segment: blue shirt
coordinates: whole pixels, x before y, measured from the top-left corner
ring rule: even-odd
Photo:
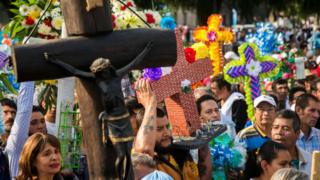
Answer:
[[[246,147],[247,150],[249,151],[254,150],[261,147],[264,143],[271,140],[271,139],[264,134],[259,128],[254,125],[252,125],[240,131],[237,136],[237,140],[241,143],[245,143]]]
[[[301,131],[298,139],[296,145],[297,143],[297,146],[306,151],[310,153],[317,150],[318,151],[320,151],[320,130],[317,129],[313,127],[310,129],[310,133],[309,137],[306,137],[302,131]]]

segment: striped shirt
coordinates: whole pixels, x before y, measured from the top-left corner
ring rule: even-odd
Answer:
[[[270,138],[266,136],[266,134],[261,131],[258,127],[254,125],[250,125],[250,126],[244,129],[239,132],[236,139],[241,143],[245,143],[246,147],[247,150],[250,151],[259,148],[267,141],[271,140]]]
[[[5,148],[5,152],[8,156],[10,173],[11,175],[11,179],[15,179],[18,174],[19,168],[19,163],[20,155],[22,151],[24,145],[28,137],[29,128],[32,111],[33,103],[34,86],[34,82],[25,82],[21,84],[17,101],[17,112],[11,131],[7,141],[7,144]]]
[[[312,127],[310,131],[310,133],[309,137],[306,137],[302,131],[301,131],[298,139],[296,145],[297,143],[297,146],[310,153],[317,150],[318,151],[320,151],[320,130],[313,127]]]

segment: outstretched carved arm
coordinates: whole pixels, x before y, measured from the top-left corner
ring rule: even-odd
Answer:
[[[46,53],[44,54],[46,61],[47,61],[56,65],[64,69],[72,74],[77,77],[82,78],[95,78],[94,74],[92,73],[83,71],[72,66],[71,65],[64,62],[60,60],[53,57],[51,57]]]
[[[139,64],[150,51],[153,46],[153,42],[151,40],[140,53],[128,64],[122,68],[118,70],[117,69],[117,74],[121,77],[123,76],[137,64]]]

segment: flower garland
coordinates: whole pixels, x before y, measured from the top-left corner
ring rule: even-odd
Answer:
[[[263,80],[277,75],[280,69],[279,61],[274,58],[270,56],[260,56],[259,50],[256,44],[252,43],[244,43],[239,47],[238,51],[240,55],[240,60],[234,60],[228,63],[224,68],[224,78],[230,83],[235,84],[240,82],[244,82],[244,86],[246,101],[248,108],[247,110],[248,116],[253,122],[255,121],[253,107],[253,103],[254,99],[262,94],[265,94],[265,90]]]
[[[10,9],[15,15],[12,20],[5,28],[5,32],[10,34],[12,38],[17,38],[20,42],[25,37],[30,34],[32,29],[38,21],[41,21],[35,31],[33,35],[35,37],[39,37],[45,39],[54,39],[59,38],[61,32],[61,28],[64,21],[60,7],[60,2],[57,0],[52,0],[52,4],[51,4],[41,20],[40,19],[43,12],[47,5],[47,0],[27,0],[29,1],[21,0],[17,0],[11,4],[18,9]]]

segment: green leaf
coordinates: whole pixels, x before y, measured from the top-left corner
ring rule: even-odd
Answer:
[[[27,1],[31,4],[35,4],[37,0],[29,0]]]
[[[15,14],[20,14],[19,10],[17,9],[9,9],[9,11]]]
[[[26,28],[21,25],[19,25],[15,28],[14,29],[11,36],[13,37],[17,36],[15,35],[20,32]]]
[[[0,79],[8,90],[12,93],[17,95],[18,93],[17,92],[13,87],[7,78],[5,74],[1,74],[0,77]]]

